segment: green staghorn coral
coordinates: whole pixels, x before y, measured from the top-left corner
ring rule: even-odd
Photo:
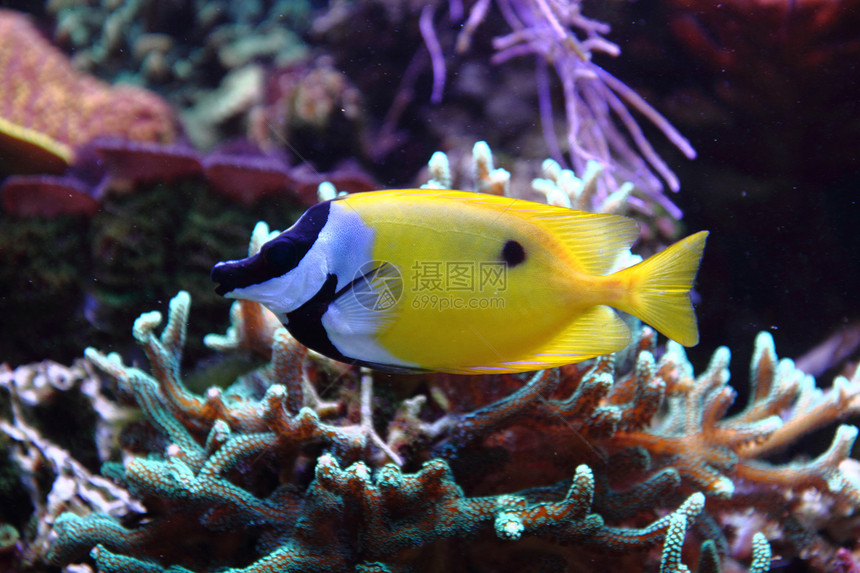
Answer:
[[[591,470],[583,464],[576,470],[572,485],[560,501],[532,501],[533,493],[468,497],[455,482],[448,463],[439,457],[425,462],[418,473],[406,474],[389,462],[375,473],[360,459],[371,452],[373,427],[336,425],[322,421],[312,407],[288,407],[287,392],[302,393],[300,364],[286,356],[301,351],[282,329],[275,333],[269,375],[287,384],[272,384],[255,404],[224,401],[216,390],[208,393],[204,402],[182,388],[179,371],[190,297],[182,292],[172,300],[168,323],[160,338],[153,333],[160,321],[159,313],[144,313],[134,325],[135,338],[149,356],[155,377],[121,363],[117,355],[107,356],[88,348],[86,357],[132,392],[151,422],[168,437],[169,445],[156,457],[132,459],[115,476],[136,496],[144,500],[162,499],[163,514],[136,528],[128,528],[103,513],[83,517],[65,513],[56,521],[56,538],[47,559],[58,565],[80,558],[89,548],[103,571],[135,571],[166,570],[177,563],[158,563],[165,554],[163,546],[179,524],[208,531],[213,543],[237,526],[257,528],[259,557],[242,571],[263,571],[274,567],[283,571],[342,570],[384,562],[391,571],[409,567],[408,552],[450,537],[472,537],[493,528],[499,538],[510,540],[531,536],[625,552],[658,544],[664,537],[675,512],[640,528],[609,526],[592,509],[595,486]],[[327,444],[332,450],[314,460],[314,478],[302,492],[292,483],[280,483],[264,498],[228,478],[250,459],[266,455],[284,461],[296,448],[315,441]],[[457,440],[469,440],[504,423],[514,402],[522,409],[535,399],[534,390],[554,375],[538,373],[520,394],[470,415],[466,429],[450,433]],[[691,519],[701,511],[705,497],[694,493],[676,512]],[[200,431],[216,402],[228,411],[213,421],[205,434]],[[337,459],[358,459],[342,471]],[[181,556],[178,565],[201,568]],[[238,482],[250,484],[253,469]],[[253,431],[261,424],[268,432]],[[271,553],[261,550],[271,544]]]
[[[583,552],[608,552],[620,561],[652,546],[662,547],[661,572],[686,572],[680,549],[708,540],[706,532],[715,527],[719,537],[702,546],[699,570],[705,571],[732,553],[718,522],[731,508],[748,507],[766,516],[777,511],[770,496],[757,503],[750,490],[757,483],[737,477],[746,465],[768,472],[789,496],[786,471],[806,477],[797,483],[798,492],[810,486],[841,504],[856,506],[855,484],[838,466],[847,454],[840,429],[833,450],[812,463],[769,467],[734,449],[740,444],[762,446],[798,415],[817,415],[823,404],[849,404],[859,381],[838,382],[836,390],[791,405],[774,418],[772,400],[785,395],[771,390],[774,382],[783,388],[792,375],[789,362],[770,363],[772,346],[763,334],[754,367],[759,389],[748,409],[730,418],[736,423],[712,422],[734,431],[758,416],[768,420],[757,436],[742,440],[715,439],[736,456],[735,462],[709,468],[721,478],[704,482],[685,468],[699,464],[692,446],[682,454],[644,442],[628,447],[633,435],[667,439],[684,436],[683,409],[695,404],[700,423],[711,402],[702,398],[725,386],[726,350],[717,351],[711,367],[695,381],[678,348],[673,347],[657,361],[652,352],[653,334],[646,329],[638,339],[639,355],[627,374],[617,369],[616,357],[603,357],[590,366],[537,373],[511,395],[466,413],[453,408],[435,419],[424,407],[396,413],[387,433],[366,417],[373,403],[372,375],[354,378],[346,371],[341,382],[361,394],[362,412],[350,423],[350,414],[320,397],[310,373],[337,366],[306,354],[282,329],[264,321],[253,330],[244,325],[242,307],[256,307],[255,303],[237,302],[232,337],[210,340],[239,349],[261,349],[259,338],[271,340],[271,362],[237,382],[242,387],[250,378],[267,380],[254,399],[236,389],[210,390],[202,397],[186,391],[179,371],[190,299],[182,292],[172,302],[165,332],[155,336],[161,315],[147,312],[135,324],[134,335],[151,361],[153,376],[89,348],[87,358],[134,395],[150,422],[167,437],[164,448],[111,470],[111,475],[150,508],[144,523],[121,522],[101,512],[85,516],[66,514],[57,519],[49,562],[62,564],[81,559],[89,550],[102,571],[209,570],[226,566],[238,571],[414,570],[422,556],[435,555],[434,566],[419,570],[459,570],[448,546],[453,539],[518,555],[517,544],[540,540],[544,550],[565,560]],[[576,468],[571,479],[505,492],[467,494],[456,475],[475,470],[465,458],[480,459],[494,441],[529,427],[542,428],[556,441],[560,425],[570,440],[583,439],[610,456]],[[768,569],[770,546],[762,532],[751,537],[752,572]],[[507,443],[509,461],[546,452],[547,443],[537,443],[529,453],[513,442]],[[785,555],[798,540],[786,536],[773,540]],[[176,531],[185,531],[192,545],[176,544]],[[743,484],[741,495],[720,484]],[[501,469],[492,461],[484,467],[491,474]],[[396,430],[411,425],[408,439]],[[761,491],[773,489],[761,475]],[[514,377],[491,377],[505,385]],[[555,444],[563,458],[567,445]],[[246,549],[225,554],[226,547]],[[189,551],[200,544],[210,549]]]
[[[165,331],[157,337],[160,313],[146,313],[135,322],[134,335],[150,360],[152,375],[89,348],[86,357],[133,395],[149,422],[167,439],[147,456],[131,456],[123,466],[109,465],[103,470],[148,507],[144,522],[97,512],[83,516],[65,512],[56,521],[48,561],[60,565],[81,559],[89,552],[103,571],[209,570],[226,566],[243,571],[290,570],[457,570],[448,546],[454,538],[518,556],[518,544],[540,542],[543,551],[564,560],[588,551],[609,552],[619,561],[650,547],[662,547],[661,572],[688,571],[681,558],[681,548],[703,542],[698,570],[707,571],[734,553],[719,521],[733,510],[754,509],[764,530],[771,515],[802,529],[804,516],[792,516],[792,497],[811,487],[849,513],[856,504],[856,485],[843,469],[853,427],[839,430],[832,449],[813,462],[773,466],[752,458],[751,453],[777,447],[804,417],[806,429],[829,420],[834,410],[850,413],[859,381],[840,380],[827,394],[818,391],[786,361],[777,362],[769,335],[760,336],[752,373],[757,386],[749,407],[725,421],[717,412],[726,398],[727,351],[718,350],[710,368],[697,379],[677,346],[655,360],[652,333],[644,329],[637,342],[638,356],[626,373],[616,356],[602,357],[591,364],[535,374],[507,396],[466,412],[437,401],[436,415],[427,411],[432,392],[395,413],[386,433],[373,419],[373,376],[341,373],[341,383],[360,394],[361,412],[352,419],[339,405],[318,395],[325,369],[337,366],[307,354],[284,331],[264,318],[251,326],[255,303],[236,302],[232,336],[208,339],[224,348],[260,352],[269,340],[269,362],[226,390],[210,389],[202,397],[186,390],[180,370],[190,298],[183,292],[173,299]],[[502,443],[508,459],[484,464],[484,480],[501,471],[515,485],[521,478],[510,464],[533,467],[535,454],[571,456],[566,442],[586,441],[592,450],[567,479],[504,492],[497,486],[474,486],[475,462]],[[751,537],[752,571],[767,571],[770,546],[760,532]],[[715,465],[712,454],[697,452],[686,418],[701,424],[701,440],[730,460]],[[787,531],[773,539],[783,555],[796,553],[814,532],[790,536]],[[532,442],[527,452],[513,437],[531,427],[547,434],[547,441]],[[719,479],[700,479],[693,467],[705,467]],[[766,492],[781,487],[782,509]],[[490,377],[499,385],[517,384],[515,377]],[[730,441],[709,430],[709,423],[734,436]],[[424,569],[417,555],[438,555]],[[672,449],[673,440],[686,440],[686,450]],[[188,544],[175,542],[180,530]],[[260,387],[248,394],[251,379]]]

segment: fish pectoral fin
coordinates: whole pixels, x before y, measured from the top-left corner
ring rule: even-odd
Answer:
[[[629,329],[614,310],[608,307],[600,305],[589,309],[574,320],[557,336],[532,354],[513,361],[503,362],[481,366],[468,367],[456,370],[456,372],[472,374],[490,373],[519,372],[544,369],[583,361],[587,359],[621,350],[629,343],[630,337]]]
[[[343,334],[362,335],[371,335],[377,333],[394,319],[398,311],[398,305],[403,293],[403,283],[402,276],[397,267],[387,262],[383,262],[348,285],[329,306],[327,314],[333,327]]]

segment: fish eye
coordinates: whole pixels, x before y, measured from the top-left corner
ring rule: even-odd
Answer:
[[[265,246],[262,250],[262,254],[264,259],[269,266],[280,270],[285,271],[295,268],[299,261],[299,252],[292,240],[284,238],[279,238]]]
[[[514,267],[522,263],[526,259],[526,254],[522,244],[514,240],[508,240],[504,245],[501,253],[501,257],[508,267]]]

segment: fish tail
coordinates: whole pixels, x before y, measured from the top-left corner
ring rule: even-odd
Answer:
[[[690,292],[701,261],[708,232],[702,231],[685,238],[638,264],[617,273],[629,280],[629,296],[619,305],[619,309],[634,315],[666,336],[685,346],[695,346],[699,340],[697,321],[690,298]]]

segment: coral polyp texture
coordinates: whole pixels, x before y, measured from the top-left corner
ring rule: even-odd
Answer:
[[[25,15],[7,10],[0,10],[0,74],[6,83],[0,93],[0,145],[7,157],[4,161],[6,171],[16,172],[36,170],[43,171],[60,171],[75,158],[75,148],[99,136],[121,137],[127,140],[169,142],[176,136],[176,125],[171,108],[155,94],[134,86],[111,86],[93,77],[74,71],[67,57],[46,40]]]
[[[849,457],[857,428],[839,425],[831,447],[815,459],[776,462],[768,458],[817,428],[856,412],[860,398],[860,373],[822,390],[787,359],[777,360],[770,334],[759,334],[751,372],[753,390],[747,408],[726,417],[735,390],[728,386],[729,350],[718,349],[706,371],[695,377],[682,348],[671,342],[660,355],[653,331],[643,327],[629,349],[585,363],[526,375],[392,377],[349,368],[304,350],[257,302],[235,301],[227,334],[206,336],[206,344],[221,355],[256,356],[261,363],[225,387],[210,387],[202,396],[187,389],[181,367],[191,297],[182,291],[170,302],[168,319],[160,335],[161,313],[145,313],[134,323],[133,336],[149,360],[149,373],[90,347],[84,355],[116,387],[112,391],[137,403],[147,423],[125,432],[122,464],[107,459],[102,472],[112,480],[113,510],[79,499],[42,507],[42,522],[53,525],[50,547],[29,556],[60,566],[93,560],[100,571],[480,571],[563,570],[575,562],[581,571],[613,569],[672,572],[724,570],[768,571],[772,555],[803,560],[814,570],[829,571],[839,563],[857,566],[849,551],[858,503],[857,462]],[[2,427],[21,450],[45,451],[30,443],[21,402],[33,380],[22,372],[8,371],[1,380],[11,391],[15,417]],[[81,493],[107,481],[84,472],[63,479],[82,482]],[[254,230],[250,251],[258,249],[271,233],[263,223]]]

